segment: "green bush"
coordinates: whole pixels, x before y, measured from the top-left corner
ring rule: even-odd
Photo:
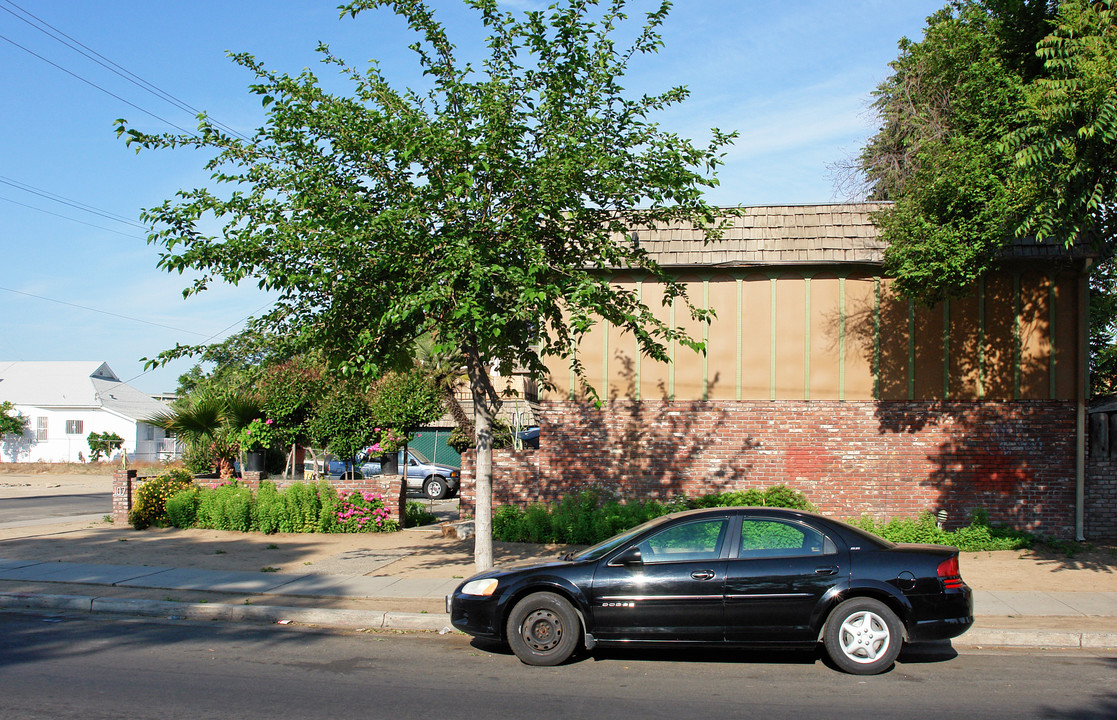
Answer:
[[[190,474],[178,469],[173,469],[165,473],[145,481],[136,490],[136,501],[128,516],[129,521],[135,529],[142,530],[152,526],[162,527],[169,524],[166,508],[167,501],[177,492],[191,486]]]
[[[179,491],[168,499],[166,505],[166,514],[169,522],[172,526],[180,529],[193,527],[196,522],[197,512],[200,501],[200,490],[196,487],[190,487]]]
[[[938,527],[935,516],[928,511],[915,518],[894,518],[884,522],[877,522],[867,515],[849,522],[854,525],[895,543],[928,543],[954,546],[963,551],[986,551],[1018,549],[1031,546],[1035,541],[1035,537],[1027,533],[989,525],[985,511],[975,511],[968,526],[952,531],[947,531]]]
[[[437,516],[427,510],[422,503],[412,501],[408,501],[405,507],[405,520],[404,527],[419,527],[431,524],[437,521]]]
[[[696,498],[677,497],[665,503],[654,500],[626,502],[604,497],[600,491],[591,489],[567,496],[555,505],[532,505],[525,509],[514,506],[500,506],[493,510],[493,537],[498,541],[590,545],[659,516],[687,509],[736,506],[741,505],[783,507],[812,511],[814,507],[803,494],[781,485],[765,489],[717,493]]]
[[[202,494],[197,513],[197,526],[205,528],[232,531],[246,532],[252,529],[252,511],[253,499],[251,489],[234,483],[222,484],[214,489]]]
[[[253,525],[255,529],[266,534],[278,533],[282,527],[286,508],[284,499],[277,489],[274,483],[267,481],[262,481],[256,494],[253,512]]]

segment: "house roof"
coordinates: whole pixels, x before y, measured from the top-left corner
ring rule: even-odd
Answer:
[[[888,202],[761,206],[740,208],[741,216],[729,218],[721,240],[705,243],[702,232],[690,225],[681,223],[633,233],[643,249],[662,267],[727,267],[853,264],[881,265],[886,244],[872,220],[872,213],[892,207]],[[1039,242],[1026,238],[1012,241],[1007,251],[1010,256],[1018,258],[1067,257],[1070,253],[1058,242]],[[1082,257],[1084,248],[1075,248],[1074,256]]]
[[[0,400],[8,400],[15,404],[38,407],[101,408],[133,420],[142,420],[168,409],[166,405],[121,381],[106,363],[93,361],[44,361],[12,362],[0,361]]]

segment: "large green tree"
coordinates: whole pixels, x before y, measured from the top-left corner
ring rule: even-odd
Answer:
[[[872,198],[895,201],[875,218],[888,245],[884,266],[902,293],[928,304],[969,292],[974,282],[1001,263],[1005,246],[1016,238],[1054,239],[1067,245],[1092,242],[1100,258],[1091,276],[1091,354],[1094,391],[1111,391],[1117,362],[1112,346],[1117,306],[1113,279],[1114,204],[1117,198],[1117,39],[1110,0],[955,0],[929,18],[922,42],[903,39],[890,76],[876,91],[875,107],[882,125],[863,150],[859,160]]]
[[[667,343],[676,340],[697,348],[700,344],[660,320],[633,292],[609,285],[608,269],[625,266],[664,280],[667,299],[704,317],[641,249],[632,231],[673,222],[693,222],[714,237],[719,213],[702,199],[732,137],[715,129],[705,148],[660,127],[653,116],[689,95],[681,86],[656,94],[628,94],[620,82],[634,59],[657,50],[670,2],[665,0],[634,29],[626,22],[627,0],[560,0],[545,11],[505,12],[495,0],[464,0],[486,31],[486,54],[478,65],[462,61],[443,24],[422,0],[359,0],[343,7],[343,15],[388,10],[418,36],[413,46],[425,86],[399,90],[374,62],[364,68],[352,67],[321,46],[322,59],[351,81],[351,95],[326,93],[309,69],[296,76],[271,71],[249,54],[232,57],[257,77],[252,88],[267,109],[266,122],[249,141],[232,136],[202,116],[197,135],[152,135],[119,122],[118,130],[136,149],[190,147],[217,151],[207,165],[216,184],[233,189],[196,188],[145,212],[164,270],[200,272],[187,294],[203,290],[215,279],[236,283],[250,279],[280,296],[261,324],[299,347],[320,350],[332,366],[352,375],[375,375],[410,359],[416,339],[427,333],[463,358],[475,407],[477,568],[491,567],[491,427],[501,399],[487,372],[493,362],[505,373],[522,368],[545,380],[545,356],[571,357],[575,371],[581,370],[575,351],[580,337],[601,320],[635,333],[644,352],[665,362]]]

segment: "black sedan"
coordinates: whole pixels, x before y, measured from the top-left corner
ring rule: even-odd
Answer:
[[[552,666],[566,661],[579,647],[644,644],[773,646],[811,648],[821,641],[835,664],[851,674],[878,674],[893,665],[903,642],[953,638],[973,624],[972,591],[960,578],[957,548],[891,543],[847,524],[811,513],[783,509],[738,507],[688,511],[660,517],[562,560],[487,571],[467,579],[447,600],[453,626],[474,636],[507,642],[523,663]]]

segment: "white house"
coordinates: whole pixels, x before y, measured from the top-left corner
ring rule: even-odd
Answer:
[[[0,460],[8,462],[78,462],[91,456],[87,438],[90,433],[115,433],[124,439],[124,448],[132,459],[148,461],[159,460],[165,436],[163,430],[143,421],[169,409],[167,405],[122,382],[106,363],[77,361],[11,362],[0,361],[0,401],[10,401],[28,422],[22,437],[6,436],[0,439]]]

